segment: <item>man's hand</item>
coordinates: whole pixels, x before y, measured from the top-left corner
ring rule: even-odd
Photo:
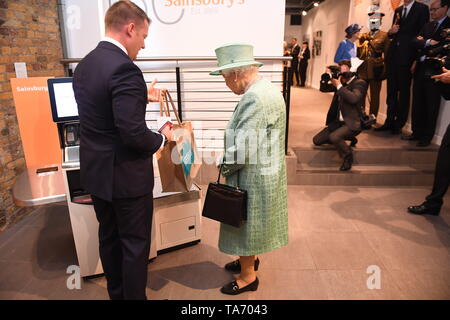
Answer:
[[[337,88],[341,83],[339,79],[332,78],[331,81],[332,85],[336,87]]]
[[[172,141],[174,141],[174,136],[173,132],[174,132],[172,128],[170,126],[166,126],[161,132],[167,139],[167,140]]]
[[[444,67],[443,66],[442,71],[443,73],[439,75],[433,76],[430,78],[435,79],[444,83],[450,83],[450,70],[448,70]]]
[[[438,42],[440,41],[438,41],[431,39],[430,41],[430,45],[433,46],[434,46],[440,43]]]
[[[394,24],[389,31],[389,34],[394,34],[398,33],[398,32],[400,28],[401,27],[397,24]]]
[[[160,100],[161,89],[154,88],[154,86],[157,82],[157,79],[154,79],[150,85],[147,90],[148,94],[148,101],[151,102],[159,102]]]

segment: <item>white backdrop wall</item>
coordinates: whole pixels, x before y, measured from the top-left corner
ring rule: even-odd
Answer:
[[[371,4],[371,0],[351,0],[349,23],[358,23],[367,26],[367,8]],[[433,141],[439,144],[442,139],[448,124],[450,123],[450,103],[442,99],[441,104],[440,113],[435,134]],[[391,0],[381,0],[380,5],[382,10],[386,15],[383,19],[382,31],[388,31],[392,24],[394,11],[391,5]],[[386,114],[386,81],[384,81],[381,95],[379,119],[384,121]],[[431,0],[422,0],[423,3],[429,4]],[[405,129],[410,129],[410,119]]]
[[[133,0],[136,4],[146,11],[152,21],[146,43],[146,48],[140,51],[139,57],[198,56],[214,56],[214,49],[223,44],[233,42],[242,42],[251,43],[255,48],[255,56],[277,56],[282,55],[282,46],[284,31],[284,22],[285,0]],[[66,36],[69,44],[68,58],[81,58],[94,48],[104,33],[104,23],[103,18],[106,11],[116,0],[60,0],[63,6],[64,18],[66,26]]]

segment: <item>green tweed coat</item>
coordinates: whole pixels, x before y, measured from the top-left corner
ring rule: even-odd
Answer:
[[[225,224],[221,224],[219,240],[219,248],[222,252],[233,255],[244,256],[256,255],[274,250],[288,244],[287,189],[285,159],[285,138],[286,110],[284,99],[278,89],[271,83],[264,79],[260,79],[252,85],[242,97],[235,110],[226,128],[225,141],[224,164],[222,168],[222,173],[228,185],[237,186],[239,181],[239,187],[248,191],[247,221],[239,229]]]

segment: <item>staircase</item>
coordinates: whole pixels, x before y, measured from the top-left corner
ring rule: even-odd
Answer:
[[[334,186],[338,185],[353,186],[431,186],[433,182],[435,165],[437,156],[438,146],[432,146],[427,148],[409,147],[402,146],[390,148],[374,148],[366,149],[354,148],[354,164],[351,171],[343,172],[339,171],[342,160],[333,146],[317,147],[310,147],[294,147],[287,158],[288,184],[293,185],[321,185]]]

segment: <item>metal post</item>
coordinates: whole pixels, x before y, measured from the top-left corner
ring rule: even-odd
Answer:
[[[286,123],[285,144],[285,153],[287,156],[288,152],[288,143],[289,127],[290,107],[291,86],[292,74],[292,68],[288,67],[287,68],[288,72],[285,72],[285,77],[287,77],[287,79],[285,79],[286,85]]]
[[[176,75],[177,93],[177,100],[178,110],[180,121],[183,121],[182,115],[181,90],[181,80],[180,73],[180,69],[177,65],[176,70]]]

